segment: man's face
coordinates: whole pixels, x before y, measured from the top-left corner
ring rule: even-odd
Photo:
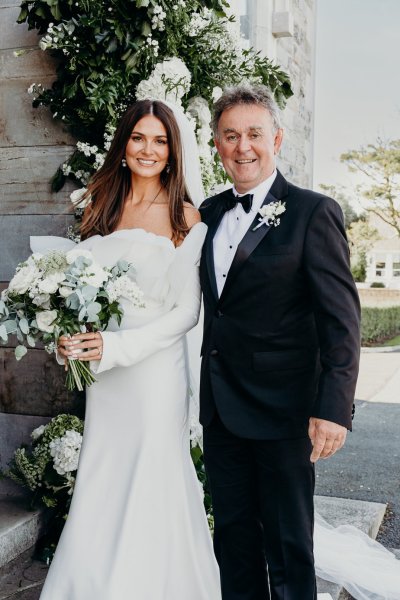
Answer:
[[[233,181],[238,192],[245,193],[253,188],[266,179],[273,173],[276,164],[275,157],[278,153],[281,145],[283,134],[282,129],[274,130],[273,123],[270,113],[266,108],[255,104],[247,105],[240,104],[224,111],[221,116],[218,125],[218,135],[214,141],[227,173]]]

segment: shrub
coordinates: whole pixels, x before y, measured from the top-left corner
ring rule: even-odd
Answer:
[[[382,308],[372,307],[362,307],[361,326],[361,339],[364,346],[372,343],[381,342],[400,334],[400,306],[395,306],[393,307]]]
[[[374,282],[372,283],[371,283],[370,287],[373,288],[385,288],[385,284],[382,282]]]

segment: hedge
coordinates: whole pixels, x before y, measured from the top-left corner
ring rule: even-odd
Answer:
[[[363,346],[376,342],[387,340],[400,334],[400,306],[396,306],[392,307],[383,308],[371,307],[363,307],[361,315],[361,338]]]

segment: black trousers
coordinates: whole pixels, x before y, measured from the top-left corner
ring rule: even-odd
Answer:
[[[313,465],[310,461],[311,444],[308,438],[281,440],[254,440],[241,438],[228,431],[217,414],[208,427],[204,428],[204,459],[211,490],[215,518],[214,549],[220,569],[223,600],[316,600],[317,596],[313,555],[313,498],[315,478]]]

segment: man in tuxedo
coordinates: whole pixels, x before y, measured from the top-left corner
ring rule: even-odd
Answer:
[[[264,86],[229,88],[216,103],[213,123],[215,144],[234,187],[205,201],[200,210],[208,229],[200,268],[205,310],[200,397],[200,419],[204,429],[204,454],[213,502],[215,522],[214,548],[220,568],[223,600],[313,600],[317,598],[313,555],[313,515],[314,463],[320,458],[327,458],[341,448],[351,424],[359,357],[359,300],[349,267],[349,256],[341,209],[333,199],[290,184],[276,168],[275,158],[283,141],[278,109],[271,93]]]

